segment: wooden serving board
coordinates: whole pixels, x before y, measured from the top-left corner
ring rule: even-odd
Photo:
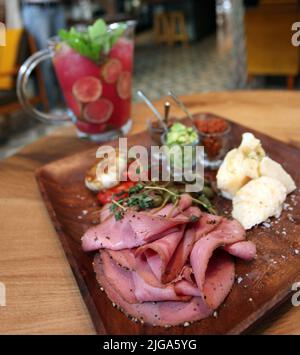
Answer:
[[[236,260],[236,273],[237,279],[231,292],[219,309],[216,317],[211,317],[187,327],[178,326],[167,329],[160,327],[147,326],[135,323],[130,320],[122,313],[112,306],[111,302],[99,288],[92,267],[93,253],[87,254],[82,251],[80,239],[85,230],[92,225],[98,223],[97,213],[92,213],[99,209],[95,196],[86,189],[83,182],[86,170],[94,163],[96,150],[92,149],[51,163],[39,169],[36,174],[37,180],[51,218],[57,232],[94,323],[97,332],[103,334],[103,328],[109,334],[237,334],[247,331],[272,310],[291,296],[291,287],[294,282],[300,281],[300,254],[296,254],[300,247],[300,193],[298,189],[288,197],[286,207],[277,223],[271,218],[271,225],[257,227],[246,233],[248,238],[256,243],[258,252],[257,259],[251,262],[247,262],[240,260]],[[300,150],[260,133],[234,123],[232,123],[232,146],[238,146],[241,140],[241,134],[246,131],[254,133],[262,142],[264,148],[269,156],[282,164],[300,186],[299,168],[300,164]],[[142,144],[149,148],[153,143],[148,132],[128,137],[128,145]],[[222,214],[230,213],[231,202],[217,196],[215,203]],[[118,142],[111,142],[110,145],[115,146]]]

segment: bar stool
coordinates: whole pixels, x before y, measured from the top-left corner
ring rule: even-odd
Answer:
[[[167,43],[168,45],[172,45],[177,42],[183,43],[184,45],[188,45],[188,35],[186,27],[185,17],[183,11],[173,11],[171,12],[160,12],[155,14],[154,19],[154,34],[156,43]]]
[[[184,45],[188,45],[188,36],[185,19],[184,13],[181,11],[173,11],[169,13],[170,21],[170,32],[171,38],[170,43],[171,45],[177,42],[183,43]]]
[[[169,43],[170,41],[170,25],[168,15],[166,12],[160,12],[155,14],[154,19],[154,32],[155,42],[159,44],[162,43]]]

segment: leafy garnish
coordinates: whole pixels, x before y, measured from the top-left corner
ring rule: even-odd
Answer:
[[[89,26],[86,31],[78,31],[73,27],[68,31],[63,29],[59,31],[59,36],[61,40],[65,42],[72,48],[80,54],[92,60],[97,63],[101,62],[101,58],[107,55],[113,46],[122,35],[126,28],[126,23],[119,23],[115,29],[109,29],[105,22],[101,19],[98,19],[93,25]]]
[[[114,215],[117,221],[122,219],[128,207],[137,211],[146,210],[157,207],[159,209],[163,208],[168,202],[172,202],[175,208],[178,204],[182,194],[179,190],[173,187],[167,188],[166,186],[156,185],[146,185],[142,183],[139,183],[130,189],[128,197],[119,200],[113,199],[110,208],[111,213]],[[197,204],[207,211],[212,214],[218,214],[210,201],[203,192],[194,197],[190,195],[194,204]],[[191,222],[196,221],[196,216],[192,216]],[[160,192],[163,195],[159,195]]]

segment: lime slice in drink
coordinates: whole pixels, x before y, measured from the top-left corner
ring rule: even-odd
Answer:
[[[121,62],[117,59],[113,59],[115,58],[111,59],[103,65],[102,71],[101,71],[103,79],[104,79],[106,83],[111,84],[116,82],[120,73],[121,73],[122,67],[122,66]]]
[[[100,97],[102,93],[102,85],[100,80],[92,76],[88,76],[78,79],[74,84],[72,90],[73,94],[79,102],[84,103],[88,103],[93,102],[100,98]]]
[[[119,76],[117,83],[117,91],[120,98],[125,100],[131,97],[131,73],[127,71],[123,71]]]
[[[104,123],[109,120],[112,114],[113,110],[113,106],[112,102],[105,98],[101,98],[94,102],[88,104],[84,109],[83,115],[86,121],[93,123],[100,124]]]

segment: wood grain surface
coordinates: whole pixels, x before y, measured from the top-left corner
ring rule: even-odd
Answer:
[[[95,330],[65,256],[40,195],[34,176],[35,170],[45,164],[55,160],[95,146],[93,143],[77,140],[73,128],[60,128],[52,135],[46,137],[23,149],[16,155],[0,163],[0,281],[6,285],[7,297],[7,307],[0,307],[0,334],[24,333],[29,334],[94,334]],[[192,112],[210,111],[224,116],[293,145],[300,146],[300,94],[296,92],[270,91],[207,93],[182,97]],[[269,334],[300,334],[300,307],[292,307],[290,300],[251,332]],[[145,128],[144,118],[149,117],[150,113],[144,105],[138,104],[133,107],[134,132],[139,132]],[[172,112],[180,117],[184,115],[177,109]],[[160,100],[158,107],[163,108]]]

